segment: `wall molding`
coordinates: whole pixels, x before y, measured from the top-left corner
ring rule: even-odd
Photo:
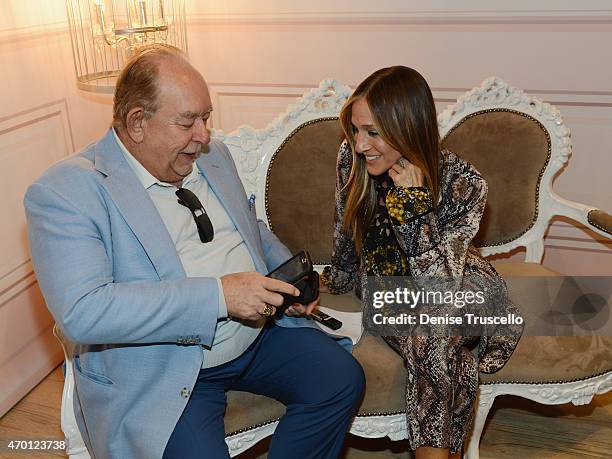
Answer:
[[[423,10],[417,11],[396,11],[392,10],[380,11],[339,11],[327,12],[323,11],[278,13],[236,12],[215,13],[211,12],[201,13],[186,13],[187,26],[226,25],[303,25],[307,26],[328,25],[390,25],[447,24],[452,25],[467,24],[612,24],[612,9],[578,9],[576,10],[503,10],[496,11],[486,10],[444,11]],[[9,28],[0,28],[0,45],[19,41],[45,38],[51,35],[68,34],[68,25],[67,20]]]
[[[1,308],[18,295],[33,285],[37,282],[31,260],[28,258],[27,260],[12,270],[5,274],[0,279],[0,308]]]
[[[585,226],[578,223],[568,223],[564,221],[553,221],[550,226],[544,241],[546,246],[552,248],[570,250],[580,250],[605,254],[612,255],[612,240],[592,231]]]
[[[43,379],[62,359],[62,350],[52,333],[53,320],[46,308],[38,286],[29,253],[25,244],[25,220],[20,206],[25,189],[30,181],[52,163],[74,152],[74,140],[71,127],[67,99],[62,98],[9,114],[0,118],[0,138],[2,145],[0,152],[3,160],[22,158],[27,162],[19,169],[22,173],[11,188],[10,216],[13,220],[5,222],[5,243],[9,247],[10,257],[4,257],[0,271],[0,321],[6,325],[7,338],[0,357],[0,417]]]
[[[7,115],[0,118],[0,135],[5,133],[34,123],[53,116],[60,116],[63,122],[64,130],[64,136],[67,143],[74,152],[74,142],[69,117],[67,99],[62,98]]]
[[[0,366],[0,394],[0,417],[10,410],[26,394],[51,372],[63,359],[63,352],[52,332],[53,326],[52,324],[42,330],[40,334],[30,341],[7,361]]]
[[[209,82],[208,85],[210,92],[214,109],[212,115],[212,127],[222,127],[221,119],[223,119],[224,107],[224,101],[227,102],[229,98],[249,98],[249,97],[277,99],[282,98],[294,98],[296,100],[311,89],[318,87],[318,84],[275,84],[249,83],[245,84],[241,83],[227,83]],[[283,109],[288,104],[283,103]]]
[[[319,83],[314,84],[308,83],[265,83],[249,82],[245,83],[237,82],[208,82],[209,89],[216,92],[234,95],[247,95],[251,94],[259,96],[263,96],[267,95],[274,96],[283,96],[299,94],[299,97],[309,90],[318,87]]]
[[[238,24],[243,25],[284,25],[288,24],[311,25],[352,25],[437,24],[593,24],[612,24],[612,9],[604,10],[558,10],[554,11],[534,10],[511,10],[489,11],[485,10],[453,11],[357,11],[265,13],[230,12],[222,13],[200,13],[188,14],[188,23],[199,26],[215,24],[224,25]]]
[[[21,129],[29,128],[38,123],[53,118],[58,118],[60,123],[64,142],[66,149],[63,153],[65,157],[73,152],[75,148],[70,122],[67,103],[66,99],[60,99],[0,118],[0,136],[12,133]],[[8,269],[0,273],[0,309],[17,295],[27,289],[36,282],[31,261],[28,257],[20,260],[13,260],[13,264]]]
[[[35,25],[24,27],[0,29],[0,46],[23,41],[43,39],[47,39],[52,36],[65,34],[68,35],[68,23],[66,21]]]
[[[211,92],[218,94],[233,96],[284,97],[294,95],[298,98],[309,90],[318,87],[319,82],[313,83],[296,82],[292,83],[233,82],[208,82]],[[523,91],[532,96],[557,106],[575,106],[612,108],[612,91],[608,91],[581,89],[524,89]],[[457,98],[474,87],[456,88],[431,87],[436,102],[455,102]],[[342,82],[353,89],[359,82],[343,82]],[[477,80],[474,85],[481,84]]]

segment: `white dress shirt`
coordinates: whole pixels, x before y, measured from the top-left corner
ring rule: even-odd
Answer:
[[[263,318],[257,322],[243,322],[227,319],[227,309],[220,278],[224,275],[239,272],[255,271],[255,267],[245,242],[217,197],[196,165],[183,181],[182,187],[190,190],[197,196],[210,218],[214,229],[214,237],[211,242],[202,243],[194,220],[188,208],[178,203],[176,193],[177,187],[171,184],[159,181],[127,150],[113,130],[115,136],[129,165],[150,196],[162,219],[174,243],[181,262],[188,277],[212,277],[217,279],[219,291],[218,321],[212,348],[203,348],[203,368],[212,367],[229,361],[241,355],[256,338],[265,322]]]

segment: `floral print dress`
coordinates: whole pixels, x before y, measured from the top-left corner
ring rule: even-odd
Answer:
[[[441,151],[441,200],[434,209],[429,191],[425,188],[396,187],[387,174],[372,178],[377,197],[375,213],[362,242],[361,253],[357,254],[352,238],[342,228],[346,195],[345,187],[352,165],[352,155],[349,144],[345,141],[340,148],[337,165],[336,206],[332,264],[324,270],[322,279],[332,293],[346,293],[355,287],[358,295],[367,288],[367,276],[412,276],[416,279],[428,276],[446,276],[459,282],[462,289],[483,290],[493,284],[505,293],[493,306],[496,314],[519,313],[508,298],[505,283],[490,264],[482,258],[471,244],[485,207],[487,184],[473,166],[448,151]],[[449,448],[451,453],[460,452],[471,423],[478,385],[478,371],[494,372],[500,369],[510,357],[520,337],[521,327],[508,325],[480,337],[460,336],[384,336],[385,341],[405,359],[407,373],[406,395],[408,436],[412,449],[423,446]],[[476,355],[469,349],[477,345]]]

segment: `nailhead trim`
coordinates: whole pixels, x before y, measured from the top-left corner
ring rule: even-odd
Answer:
[[[533,382],[509,381],[505,381],[485,383],[480,383],[479,386],[486,386],[502,384],[518,384],[537,385],[560,384],[578,382],[602,376],[612,371],[612,368],[600,373],[583,378],[579,378],[571,380],[559,380],[555,381]],[[355,418],[360,418],[376,416],[394,416],[404,414],[406,411],[395,411],[393,412],[372,412],[357,414]],[[276,419],[235,431],[226,435],[227,438],[238,434],[243,433],[271,424],[280,420],[280,418],[276,418]]]
[[[612,371],[612,368],[601,372],[597,374],[586,376],[588,377],[579,378],[568,380],[554,380],[538,382],[512,381],[501,381],[482,383],[478,384],[483,386],[487,385],[508,384],[516,384],[539,385],[558,384],[571,383],[576,382],[583,381],[601,376],[606,374]]]
[[[612,235],[612,232],[593,221],[591,219],[591,213],[600,209],[591,209],[587,214],[587,219],[589,223],[593,226],[606,233]]]

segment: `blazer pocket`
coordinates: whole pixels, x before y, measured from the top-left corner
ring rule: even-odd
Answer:
[[[114,382],[107,377],[99,373],[86,369],[82,368],[80,357],[76,354],[73,359],[74,366],[75,370],[81,375],[87,379],[91,380],[93,382],[107,386],[113,386]]]

